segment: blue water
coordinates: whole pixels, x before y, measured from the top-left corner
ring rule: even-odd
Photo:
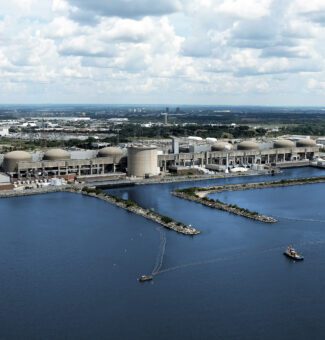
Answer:
[[[229,339],[323,339],[325,335],[325,270],[325,239],[324,184],[296,187],[223,193],[222,199],[240,204],[271,215],[279,215],[279,223],[273,225],[263,224],[172,197],[170,193],[174,188],[197,185],[211,185],[215,183],[233,183],[324,175],[322,170],[305,168],[289,170],[275,177],[249,177],[185,183],[143,186],[110,190],[117,195],[135,200],[145,206],[202,229],[202,234],[193,238],[166,231],[167,244],[161,273],[151,283],[139,284],[136,278],[141,274],[151,273],[157,258],[160,236],[156,224],[95,199],[74,194],[63,193],[0,200],[0,339]],[[283,248],[291,242],[305,255],[305,263],[291,263],[282,254]]]
[[[243,192],[239,191],[216,193],[208,195],[210,198],[217,199],[230,204],[235,204],[253,211],[257,211],[265,214],[274,216],[281,219],[281,218],[293,220],[297,219],[316,222],[325,222],[325,183],[320,184],[314,184],[289,187],[273,188],[250,190]],[[305,203],[305,207],[301,205]]]

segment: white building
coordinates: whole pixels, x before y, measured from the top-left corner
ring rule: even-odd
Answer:
[[[1,127],[0,130],[0,137],[4,137],[9,135],[9,128],[5,127]]]
[[[316,141],[317,144],[325,145],[325,137],[319,137]]]

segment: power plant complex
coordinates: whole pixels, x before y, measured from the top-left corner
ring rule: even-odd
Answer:
[[[186,138],[176,138],[162,142],[158,142],[154,145],[144,143],[124,145],[124,147],[107,147],[99,150],[81,151],[76,154],[71,151],[60,149],[48,149],[43,152],[31,153],[24,151],[13,151],[3,155],[1,164],[2,172],[10,176],[12,181],[27,178],[58,177],[79,178],[111,176],[116,175],[140,178],[144,178],[157,176],[161,173],[172,172],[193,168],[211,171],[227,171],[234,168],[243,167],[247,168],[286,167],[304,165],[308,165],[311,160],[316,159],[319,155],[320,146],[312,139],[301,138],[297,140],[283,139],[278,139],[271,142],[258,142],[254,140],[238,141],[216,141],[212,139],[205,140],[188,137]]]

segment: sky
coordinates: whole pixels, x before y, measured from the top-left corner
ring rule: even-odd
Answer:
[[[174,104],[300,106],[325,106],[325,0],[107,0],[0,0],[0,104],[63,103],[126,104]]]

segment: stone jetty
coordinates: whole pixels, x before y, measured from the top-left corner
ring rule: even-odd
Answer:
[[[192,236],[200,234],[200,231],[192,227],[176,221],[169,217],[161,215],[158,213],[149,209],[144,208],[138,205],[135,201],[125,200],[109,194],[104,191],[97,189],[84,188],[81,190],[71,189],[70,192],[78,192],[84,195],[96,198],[115,205],[130,212],[134,213],[159,224],[166,228],[177,232],[186,235],[190,235]]]
[[[272,217],[257,213],[241,207],[234,205],[229,204],[216,200],[210,199],[206,197],[201,197],[195,194],[191,194],[183,192],[173,192],[172,194],[177,197],[198,203],[216,209],[224,211],[251,219],[262,222],[267,223],[275,223],[278,221]]]
[[[201,197],[205,197],[210,194],[213,193],[228,191],[236,191],[258,189],[262,189],[280,187],[294,186],[298,185],[315,184],[325,183],[325,176],[319,177],[304,178],[288,179],[284,179],[279,181],[261,182],[250,183],[232,184],[216,186],[209,187],[205,187],[189,188],[195,191],[197,195]]]
[[[227,191],[235,191],[244,190],[261,189],[277,187],[284,187],[289,186],[310,184],[325,183],[325,176],[320,177],[305,178],[291,179],[285,179],[278,181],[251,183],[232,184],[209,187],[194,187],[177,190],[172,193],[174,196],[201,204],[213,208],[255,220],[266,223],[276,223],[277,221],[275,218],[268,216],[231,204],[224,203],[219,200],[215,200],[207,197],[209,194]]]

